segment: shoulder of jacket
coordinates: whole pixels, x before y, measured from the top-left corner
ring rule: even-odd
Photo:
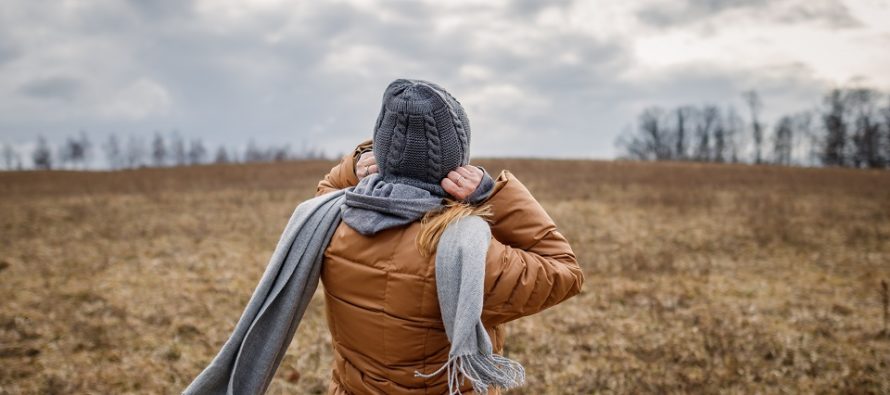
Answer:
[[[514,174],[508,170],[504,169],[498,175],[495,179],[494,184],[495,184],[489,196],[492,197],[509,184],[521,184]]]

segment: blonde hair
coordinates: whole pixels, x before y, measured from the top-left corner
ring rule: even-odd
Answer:
[[[491,206],[487,204],[479,206],[471,205],[467,203],[446,199],[445,205],[440,209],[427,212],[421,220],[421,228],[415,239],[417,247],[423,257],[429,257],[434,255],[440,238],[446,227],[453,222],[472,215],[478,216],[488,221],[492,214]]]

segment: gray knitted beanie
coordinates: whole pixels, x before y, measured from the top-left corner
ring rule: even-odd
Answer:
[[[384,181],[400,183],[416,186],[439,196],[446,196],[446,192],[440,187],[440,182],[451,170],[469,164],[469,149],[471,132],[469,121],[460,103],[444,89],[433,83],[421,80],[398,79],[390,84],[384,92],[382,107],[375,126],[373,148],[378,166],[378,170]]]

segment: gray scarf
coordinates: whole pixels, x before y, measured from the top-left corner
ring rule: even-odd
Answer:
[[[212,361],[185,390],[182,394],[263,394],[267,388],[318,285],[323,254],[341,218],[362,228],[359,232],[370,232],[412,222],[424,214],[421,207],[438,207],[442,199],[397,184],[381,185],[378,179],[366,176],[358,186],[325,194],[301,203],[293,213],[262,277],[230,337]],[[475,391],[480,394],[487,393],[489,386],[511,388],[524,384],[524,370],[520,364],[493,353],[490,339],[481,321],[485,260],[491,235],[489,225],[479,217],[467,217],[449,225],[441,237],[436,255],[436,282],[442,319],[451,345],[448,361],[439,369],[428,374],[414,373],[419,377],[431,377],[447,371],[450,394],[459,391],[459,374],[471,382]]]
[[[382,230],[411,223],[422,217],[427,212],[442,207],[443,198],[433,194],[426,190],[406,184],[386,182],[377,172],[364,178],[351,190],[347,190],[343,208],[343,221],[358,232],[367,236],[372,235]]]

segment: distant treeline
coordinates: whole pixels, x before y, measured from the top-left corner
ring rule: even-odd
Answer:
[[[201,139],[185,139],[177,133],[172,133],[166,136],[158,132],[148,141],[140,136],[130,135],[124,139],[115,134],[110,134],[97,148],[86,133],[82,132],[78,135],[69,137],[54,150],[43,136],[38,136],[36,144],[30,152],[32,168],[41,170],[62,169],[84,169],[92,167],[97,155],[104,157],[105,165],[100,167],[114,170],[147,167],[182,166],[214,163],[218,164],[252,162],[266,162],[305,159],[324,159],[328,157],[318,148],[304,146],[298,150],[294,150],[288,145],[268,147],[260,147],[252,139],[242,151],[221,145],[211,153]],[[8,144],[4,144],[0,154],[4,168],[8,170],[22,169],[26,167],[22,159],[22,154]]]
[[[781,165],[815,165],[866,168],[890,168],[890,98],[872,89],[861,88],[833,89],[823,97],[822,104],[816,108],[782,116],[772,125],[767,125],[762,118],[762,103],[757,93],[750,90],[743,95],[746,107],[743,114],[731,106],[724,108],[716,105],[682,106],[668,110],[660,107],[650,107],[642,111],[634,128],[628,129],[618,138],[617,145],[624,157],[640,160],[674,160],[683,161],[769,163]]]

